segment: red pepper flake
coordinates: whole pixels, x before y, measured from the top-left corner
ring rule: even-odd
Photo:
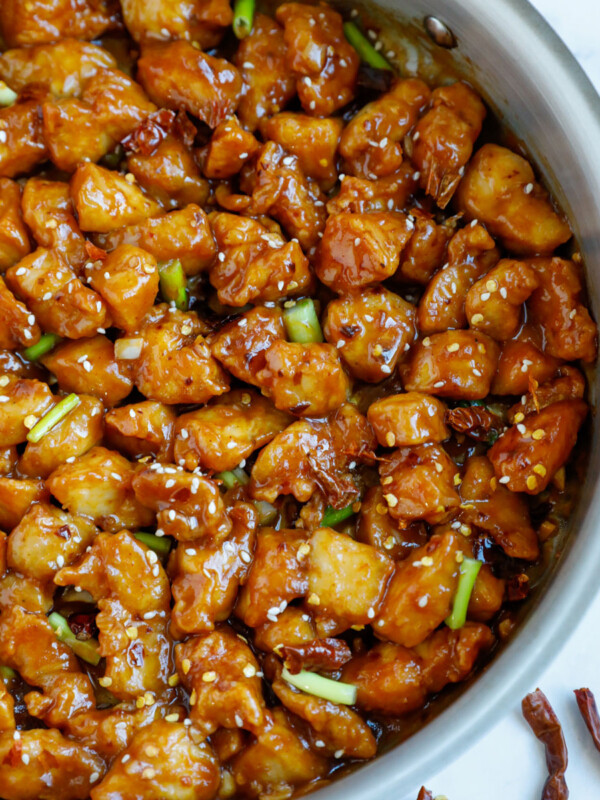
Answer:
[[[542,793],[541,800],[567,800],[569,793],[564,775],[568,764],[568,754],[560,723],[553,709],[544,693],[539,688],[529,694],[522,700],[522,714],[535,735],[545,745],[546,759],[549,775]]]
[[[108,253],[104,250],[96,246],[90,241],[85,241],[85,247],[88,257],[93,261],[104,261],[108,257]]]
[[[600,717],[594,695],[589,688],[582,688],[574,691],[579,710],[589,731],[596,748],[600,751]]]

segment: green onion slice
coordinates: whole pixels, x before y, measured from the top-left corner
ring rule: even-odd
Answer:
[[[61,400],[37,422],[27,435],[27,440],[36,444],[42,438],[72,410],[81,402],[77,394],[71,394]]]
[[[267,501],[257,500],[253,503],[258,513],[258,521],[260,526],[265,526],[271,524],[277,517],[279,512],[277,508]]]
[[[14,104],[18,96],[4,81],[0,81],[0,106],[6,107],[10,106]]]
[[[7,666],[0,665],[0,678],[7,682],[12,680],[16,678],[17,674],[13,669]]]
[[[283,317],[286,331],[290,341],[303,344],[308,343],[323,342],[323,335],[313,300],[308,297],[297,302],[292,306],[283,310]]]
[[[143,532],[134,533],[134,537],[150,549],[157,553],[161,557],[167,556],[171,548],[171,541],[170,537],[158,537],[154,534]]]
[[[343,26],[345,36],[348,41],[356,50],[362,61],[375,68],[394,71],[392,67],[386,59],[375,48],[364,35],[354,22],[345,22]]]
[[[255,10],[255,0],[235,0],[234,7],[232,27],[235,34],[238,39],[242,39],[249,35],[252,30]]]
[[[454,630],[461,628],[465,623],[470,599],[476,579],[483,562],[470,558],[464,558],[460,565],[460,572],[457,590],[454,598],[452,611],[450,615],[446,618],[445,622],[448,627]]]
[[[70,628],[67,620],[60,614],[56,612],[52,612],[48,617],[48,621],[55,632],[59,640],[69,646],[76,655],[95,666],[100,662],[101,657],[99,653],[99,644],[97,640],[92,638],[87,640],[79,640]]]
[[[218,473],[214,476],[221,481],[227,489],[231,489],[239,485],[243,486],[248,484],[250,480],[247,474],[243,469],[237,467],[232,470]]]
[[[327,507],[321,521],[321,527],[331,527],[347,519],[355,513],[353,509],[354,501],[353,503],[341,509],[335,509],[329,505]]]
[[[296,674],[292,674],[283,666],[282,675],[283,679],[295,687],[307,693],[330,701],[335,703],[347,705],[355,705],[357,694],[357,687],[351,684],[333,680],[325,677],[313,672],[302,670]]]
[[[23,355],[30,361],[36,361],[44,355],[52,350],[61,339],[57,335],[49,333],[44,333],[40,338],[37,343],[27,348],[23,351]]]
[[[176,307],[180,310],[184,311],[188,310],[187,281],[180,259],[174,259],[167,262],[161,262],[158,264],[160,287],[161,294],[164,300],[168,302],[175,302]]]

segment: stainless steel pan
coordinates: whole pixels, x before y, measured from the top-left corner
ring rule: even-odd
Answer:
[[[600,308],[600,100],[585,74],[553,31],[525,0],[381,0],[374,6],[366,6],[369,15],[380,23],[385,36],[397,36],[397,51],[404,54],[410,66],[430,69],[434,45],[425,38],[415,47],[414,34],[424,31],[423,19],[430,14],[449,25],[459,46],[443,54],[453,67],[477,86],[499,117],[525,145],[543,179],[567,215],[586,264],[591,304],[597,320]],[[536,678],[565,642],[597,590],[600,574],[600,450],[595,423],[591,458],[578,507],[570,522],[572,532],[565,551],[543,590],[532,601],[519,631],[471,685],[451,699],[446,709],[405,742],[317,793],[318,800],[368,800],[372,798],[402,798],[470,746],[528,691],[535,687]],[[403,43],[403,31],[410,30],[410,44]],[[592,399],[596,394],[598,378],[591,388]]]

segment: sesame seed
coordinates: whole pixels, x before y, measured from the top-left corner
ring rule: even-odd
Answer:
[[[480,313],[477,313],[472,316],[470,323],[475,325],[480,323],[484,320],[484,316]]]
[[[531,435],[534,440],[539,440],[543,439],[545,435],[545,431],[543,429],[539,428],[533,431]]]
[[[490,296],[490,294],[489,292],[485,292],[481,294],[481,300],[485,302],[485,301],[489,300]]]
[[[546,468],[541,464],[537,463],[533,468],[534,472],[542,477],[546,476],[547,472]]]
[[[526,480],[526,485],[529,490],[532,491],[537,488],[537,479],[535,475],[529,475]]]
[[[108,687],[112,684],[113,680],[111,677],[107,676],[102,676],[104,677],[99,678],[98,682],[100,686],[104,687]]]
[[[499,477],[498,482],[501,484],[508,484],[510,481],[510,477],[508,476],[504,476],[500,478]]]
[[[392,432],[388,431],[386,434],[385,439],[386,443],[389,447],[393,447],[395,445],[396,439],[395,434]]]
[[[202,681],[207,683],[211,683],[217,680],[217,673],[214,671],[207,671],[203,673],[202,677]]]
[[[243,673],[246,678],[251,678],[255,676],[256,674],[256,670],[254,666],[249,663],[245,665],[243,669]]]
[[[178,685],[179,683],[179,676],[176,674],[171,674],[173,675],[169,676],[168,681],[169,686],[174,687]],[[182,663],[182,670],[183,668],[183,661]],[[189,672],[189,667],[188,670]]]
[[[208,512],[211,514],[215,514],[217,510],[216,504],[214,500],[209,503],[208,508]]]
[[[130,626],[125,629],[126,635],[127,635],[129,639],[134,640],[138,638],[138,631],[137,627],[133,626]]]
[[[435,388],[440,388],[444,386],[444,381],[438,381],[433,384],[434,389]]]
[[[167,722],[171,723],[175,723],[179,721],[179,716],[177,713],[173,713],[168,715],[164,718]]]
[[[428,601],[428,596],[426,595],[418,599],[418,606],[422,608],[423,608],[427,605]]]
[[[442,473],[443,469],[443,467],[440,463],[436,461],[434,464],[435,468],[438,473]]]
[[[471,533],[471,527],[465,524],[461,524],[459,528],[460,533],[465,536],[469,536]]]
[[[425,566],[432,566],[434,562],[432,557],[428,556],[424,556],[421,560],[421,563]]]
[[[375,611],[371,606],[367,611],[367,616],[369,619],[373,619],[375,616]]]
[[[531,183],[526,184],[524,188],[524,192],[525,194],[529,194],[532,192],[533,188],[533,183],[529,182]]]
[[[381,365],[380,370],[382,372],[385,374],[390,374],[392,370],[390,366],[383,364],[385,365]]]
[[[155,769],[151,767],[146,767],[142,772],[141,774],[144,779],[152,779],[155,777],[156,773]]]
[[[389,493],[384,495],[384,498],[390,507],[395,508],[398,504],[398,500],[395,495]]]
[[[320,600],[319,596],[315,593],[311,593],[308,597],[307,600],[308,604],[317,606],[320,605]]]
[[[334,756],[336,759],[340,759],[344,754],[344,750],[342,749],[335,751]]]
[[[52,297],[52,292],[48,291],[49,292],[44,293],[42,297],[42,301],[47,301],[51,299]]]
[[[459,343],[455,342],[447,346],[448,353],[449,352],[457,352],[459,349]]]

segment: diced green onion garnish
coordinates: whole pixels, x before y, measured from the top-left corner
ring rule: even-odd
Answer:
[[[293,306],[284,309],[283,316],[286,331],[290,341],[303,344],[323,341],[323,335],[313,300],[308,297],[297,302]]]
[[[18,96],[13,90],[8,87],[4,81],[0,81],[0,106],[6,107],[10,106],[14,104]]]
[[[248,484],[250,479],[243,469],[238,467],[231,470],[218,473],[214,476],[221,481],[227,489],[231,489],[239,485],[243,486]]]
[[[470,558],[464,558],[460,565],[460,574],[456,593],[454,598],[452,611],[445,621],[446,625],[453,630],[461,628],[465,624],[469,602],[477,576],[483,562]]]
[[[67,586],[64,590],[61,596],[61,601],[65,603],[70,603],[93,604],[95,603],[94,599],[90,593],[85,590],[78,590],[73,586]]]
[[[292,674],[283,666],[282,675],[283,679],[295,687],[307,693],[330,701],[335,703],[347,705],[355,705],[357,694],[357,687],[353,685],[330,679],[313,672],[302,670],[296,674]]]
[[[116,169],[125,155],[124,147],[120,144],[118,144],[113,151],[106,154],[104,156],[101,160],[104,165],[110,169]]]
[[[37,343],[27,348],[23,351],[23,355],[30,361],[36,361],[44,355],[52,350],[61,339],[56,334],[46,333],[42,335]]]
[[[252,29],[255,10],[255,0],[235,0],[232,25],[234,33],[238,39],[242,39],[249,35]]]
[[[355,513],[353,509],[353,503],[341,509],[335,509],[329,505],[327,507],[321,521],[321,527],[331,527],[345,520]]]
[[[69,646],[76,655],[95,666],[100,662],[99,645],[98,641],[92,638],[87,640],[79,640],[70,628],[67,620],[60,614],[56,612],[52,612],[48,617],[48,621],[55,632],[59,640]]]
[[[278,512],[277,508],[267,501],[259,500],[254,501],[254,505],[258,513],[259,520],[259,525],[262,526],[268,525],[274,521],[277,517],[279,512]]]
[[[158,264],[161,295],[166,302],[175,302],[176,307],[180,310],[185,311],[188,309],[188,300],[186,287],[187,281],[180,259],[174,259],[167,262],[162,262]]]
[[[346,38],[350,44],[354,47],[362,61],[377,69],[394,70],[388,62],[375,48],[367,39],[354,22],[345,22],[343,27]]]
[[[27,434],[27,440],[36,444],[42,438],[72,410],[81,402],[77,394],[70,394],[57,403],[50,411],[45,414]]]
[[[134,533],[134,537],[150,549],[157,553],[161,557],[167,556],[171,548],[171,541],[170,537],[158,537],[153,534],[142,532]]]
[[[0,677],[5,681],[10,681],[16,678],[17,674],[13,669],[7,666],[0,665]]]

